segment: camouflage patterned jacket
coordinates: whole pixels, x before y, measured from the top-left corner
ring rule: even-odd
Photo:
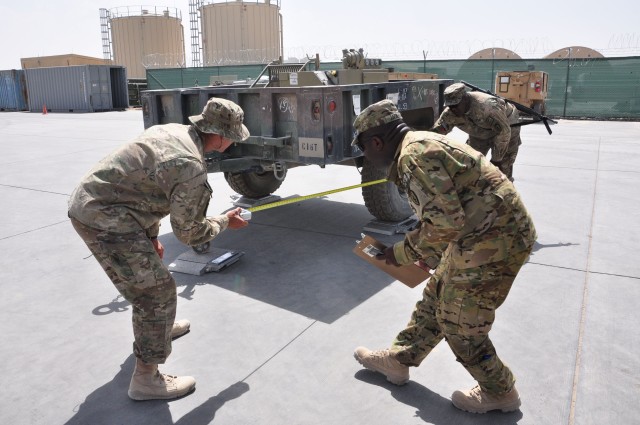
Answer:
[[[191,245],[197,245],[212,239],[228,226],[228,218],[224,215],[213,217],[205,217],[212,192],[207,180],[207,173],[201,138],[191,126],[176,124],[152,126],[131,142],[124,145],[100,161],[81,181],[69,199],[69,216],[92,228],[119,234],[144,230],[149,237],[158,236],[160,220],[169,214],[173,232],[181,242]]]
[[[506,152],[511,138],[511,131],[510,124],[518,123],[519,115],[514,106],[501,99],[479,92],[470,92],[466,94],[471,98],[469,110],[461,117],[456,116],[447,106],[433,126],[433,131],[443,134],[447,134],[457,127],[472,137],[484,140],[493,139],[492,156],[493,161],[500,161]]]
[[[394,182],[407,193],[411,207],[420,220],[418,228],[406,234],[405,239],[393,245],[395,258],[401,264],[409,264],[421,259],[433,270],[439,263],[445,250],[450,249],[451,259],[458,268],[469,268],[506,259],[509,255],[532,246],[536,238],[536,233],[533,223],[514,186],[503,174],[482,155],[469,146],[432,132],[416,132],[410,131],[405,136],[396,153],[396,160],[390,169],[389,180]]]

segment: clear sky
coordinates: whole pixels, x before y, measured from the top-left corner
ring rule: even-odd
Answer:
[[[342,48],[364,48],[368,56],[386,59],[422,59],[425,53],[428,59],[463,59],[484,48],[499,47],[514,51],[524,58],[539,58],[558,49],[571,46],[585,46],[598,50],[606,56],[640,56],[640,2],[631,0],[562,0],[550,1],[460,0],[456,2],[421,0],[280,0],[284,26],[284,57],[320,54],[322,60],[340,59]],[[103,58],[99,14],[99,9],[140,5],[176,7],[182,12],[187,65],[191,64],[191,47],[188,0],[145,0],[141,3],[123,0],[1,0],[0,8],[0,70],[20,68],[20,58],[72,53]]]

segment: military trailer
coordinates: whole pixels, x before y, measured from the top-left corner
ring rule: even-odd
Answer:
[[[291,168],[304,165],[316,165],[323,168],[330,164],[352,165],[361,168],[362,183],[386,177],[386,170],[376,169],[367,162],[359,149],[350,145],[354,134],[353,120],[368,105],[384,99],[392,99],[397,105],[407,123],[415,129],[425,130],[431,127],[443,108],[443,91],[453,80],[436,79],[389,81],[389,70],[358,68],[347,68],[336,71],[307,70],[310,63],[300,64],[270,64],[263,73],[268,73],[267,83],[260,86],[258,77],[252,84],[230,85],[147,91],[142,94],[142,108],[145,129],[157,124],[176,123],[189,124],[188,116],[200,114],[207,101],[212,97],[229,99],[241,106],[245,114],[245,123],[251,135],[247,141],[233,145],[225,152],[207,156],[208,172],[223,172],[226,180],[232,189],[247,198],[260,199],[274,193],[280,186]],[[398,222],[412,215],[406,195],[390,182],[362,187],[364,202],[371,214],[380,220]]]
[[[543,116],[546,112],[545,102],[547,97],[548,87],[548,73],[541,71],[501,71],[496,74],[495,87],[495,94],[507,99],[517,102],[530,108]]]

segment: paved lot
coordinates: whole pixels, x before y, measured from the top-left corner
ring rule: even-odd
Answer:
[[[501,356],[514,370],[523,405],[517,413],[474,415],[455,410],[448,399],[453,391],[475,385],[444,343],[439,345],[420,368],[413,368],[410,383],[400,388],[386,382],[382,376],[363,370],[351,355],[357,345],[383,349],[406,323],[421,292],[394,281],[350,252],[369,219],[359,189],[256,213],[247,229],[223,232],[213,245],[246,252],[240,261],[222,272],[198,276],[175,274],[178,285],[178,317],[192,320],[192,332],[174,342],[173,353],[161,371],[195,376],[197,392],[176,401],[133,402],[125,395],[132,370],[130,310],[74,232],[66,216],[68,196],[82,175],[104,155],[143,130],[140,111],[93,114],[64,114],[0,113],[0,141],[4,150],[0,162],[0,289],[0,314],[5,328],[0,357],[3,383],[0,387],[0,423],[5,424],[478,424],[640,424],[640,335],[636,326],[640,321],[640,263],[637,258],[640,239],[640,123],[561,121],[550,137],[541,125],[523,127],[523,145],[515,167],[516,184],[537,225],[539,240],[528,263],[524,266],[506,303],[499,309],[492,336]],[[278,195],[286,198],[359,183],[359,175],[353,167],[331,166],[326,168],[302,167],[291,170]],[[212,215],[232,207],[232,192],[220,174],[209,175],[215,193],[209,211]],[[167,264],[189,249],[173,237],[167,221],[160,230]]]

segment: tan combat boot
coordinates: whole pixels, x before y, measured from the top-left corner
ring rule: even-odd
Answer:
[[[397,360],[393,356],[389,349],[372,351],[364,347],[357,347],[354,353],[354,357],[361,365],[370,370],[381,373],[386,376],[387,380],[392,383],[398,385],[402,385],[408,382],[409,378],[409,367],[402,364]]]
[[[462,410],[473,413],[485,413],[492,410],[500,410],[503,412],[509,412],[517,410],[521,404],[518,392],[514,386],[509,392],[500,395],[492,394],[482,390],[479,385],[467,391],[456,391],[451,395],[451,400],[455,407]]]
[[[135,368],[129,387],[128,394],[131,399],[136,400],[169,399],[177,398],[187,394],[195,389],[195,379],[190,376],[177,377],[163,374],[159,372],[156,364],[147,364],[137,358]]]
[[[171,339],[175,339],[189,332],[190,328],[190,324],[189,320],[185,319],[181,319],[183,320],[176,321],[173,325],[171,333]]]

